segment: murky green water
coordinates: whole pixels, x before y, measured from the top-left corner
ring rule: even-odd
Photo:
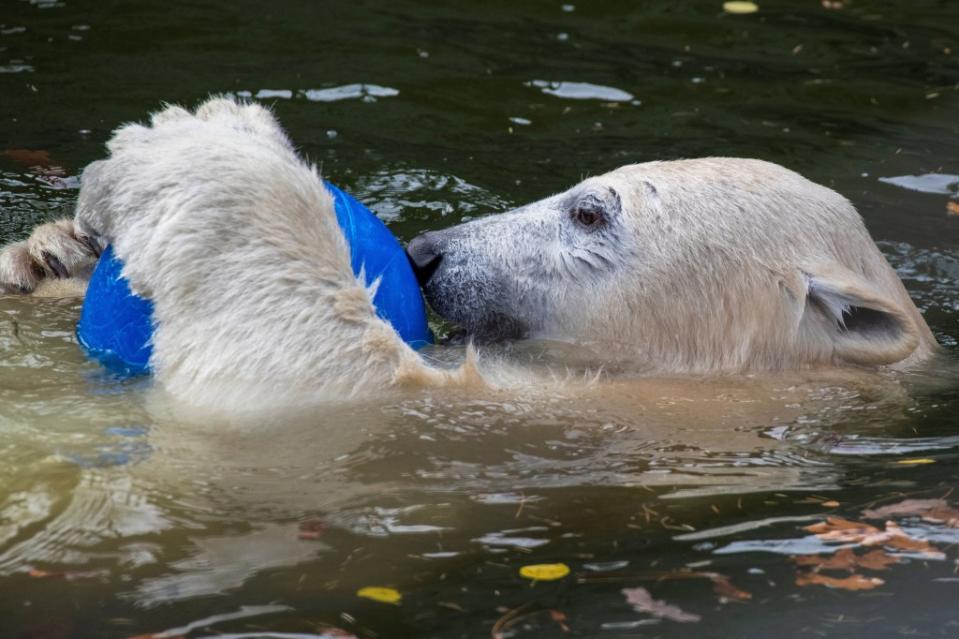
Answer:
[[[78,304],[0,297],[0,636],[42,638],[159,636],[358,637],[662,637],[955,636],[959,631],[956,523],[951,517],[959,468],[959,218],[945,213],[959,186],[959,167],[959,4],[945,0],[854,2],[830,11],[814,0],[762,2],[756,15],[723,15],[720,1],[670,2],[214,2],[0,0],[0,149],[46,151],[49,157],[17,151],[0,156],[0,240],[16,239],[36,223],[71,211],[81,167],[100,156],[111,128],[172,100],[193,104],[214,91],[250,95],[272,105],[294,139],[330,178],[373,207],[402,238],[535,199],[630,161],[710,155],[753,156],[782,163],[852,198],[947,350],[944,362],[911,377],[777,378],[605,385],[576,397],[424,395],[246,424],[184,424],[155,402],[146,383],[113,380],[81,356],[72,334]],[[805,529],[828,513],[878,527],[846,542],[860,558],[871,549],[893,565],[829,570],[822,565],[839,547]],[[519,575],[520,566],[558,562],[572,570],[561,580],[531,582]],[[357,597],[364,586],[389,586],[403,595],[398,606]],[[854,571],[865,590],[799,584],[810,576],[845,579]],[[889,514],[862,512],[916,498],[946,501]],[[644,601],[638,587],[686,614]],[[812,567],[793,557],[818,554]]]

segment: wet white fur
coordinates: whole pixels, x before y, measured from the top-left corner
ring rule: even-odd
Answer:
[[[509,259],[522,264],[524,255],[551,251],[550,240],[524,228],[550,225],[537,217],[555,218],[557,204],[579,190],[614,188],[622,199],[623,221],[618,232],[627,238],[625,256],[606,256],[616,262],[612,277],[596,276],[559,287],[560,304],[554,304],[541,330],[544,335],[566,336],[597,345],[601,353],[648,374],[706,374],[798,369],[814,366],[909,366],[934,352],[937,342],[898,277],[877,248],[853,206],[840,195],[776,164],[748,159],[708,158],[630,165],[585,181],[567,192],[521,209],[513,220],[506,215],[481,219],[475,255],[506,246],[504,233],[518,238],[509,243]],[[873,310],[882,323],[850,325],[843,312],[853,308]],[[533,291],[515,300],[536,298]]]
[[[376,317],[369,292],[352,273],[347,246],[334,216],[332,200],[314,169],[298,157],[271,114],[262,107],[218,99],[206,102],[194,114],[174,106],[154,115],[150,126],[131,124],[118,129],[108,145],[110,157],[85,168],[76,216],[77,229],[111,243],[135,292],[155,301],[154,366],[155,377],[171,394],[191,404],[221,408],[342,398],[379,391],[420,376],[425,383],[441,383],[453,375],[430,370],[387,324]]]

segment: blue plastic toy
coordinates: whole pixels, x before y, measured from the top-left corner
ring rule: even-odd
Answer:
[[[405,342],[417,349],[433,342],[433,336],[427,324],[425,306],[416,278],[401,245],[382,221],[354,198],[329,183],[324,184],[334,199],[336,217],[350,248],[352,270],[358,277],[362,268],[367,285],[382,278],[373,301],[378,315],[391,324]],[[148,374],[153,329],[152,320],[153,306],[151,301],[134,295],[122,273],[123,264],[115,256],[110,246],[101,256],[89,282],[77,330],[78,339],[87,352],[113,372],[127,375]]]

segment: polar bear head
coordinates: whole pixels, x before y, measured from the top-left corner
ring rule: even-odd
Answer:
[[[713,372],[725,370],[771,369],[830,363],[873,365],[894,363],[911,356],[922,344],[930,348],[935,341],[895,274],[876,247],[853,207],[839,195],[779,166],[755,160],[711,159],[631,165],[584,181],[565,192],[518,209],[419,236],[409,243],[408,252],[433,310],[463,326],[477,341],[538,337],[586,342],[605,359],[627,359],[656,372]]]

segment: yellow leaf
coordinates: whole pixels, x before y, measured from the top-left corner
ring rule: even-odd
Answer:
[[[522,566],[519,571],[521,576],[530,579],[538,581],[548,581],[561,579],[569,574],[570,570],[568,566],[562,563],[556,563],[554,564],[541,564]]]
[[[401,593],[394,589],[386,587],[369,586],[361,588],[356,592],[357,596],[366,598],[383,603],[396,604],[400,602],[402,597]]]
[[[923,458],[914,458],[912,459],[906,459],[897,461],[896,463],[902,465],[918,465],[935,463],[935,459]]]
[[[830,508],[835,508],[840,506],[839,502],[834,500],[830,500],[828,501],[822,502],[821,506],[825,507]]]
[[[749,14],[757,12],[760,9],[756,3],[747,1],[730,1],[723,4],[723,10],[728,13],[733,14]]]

